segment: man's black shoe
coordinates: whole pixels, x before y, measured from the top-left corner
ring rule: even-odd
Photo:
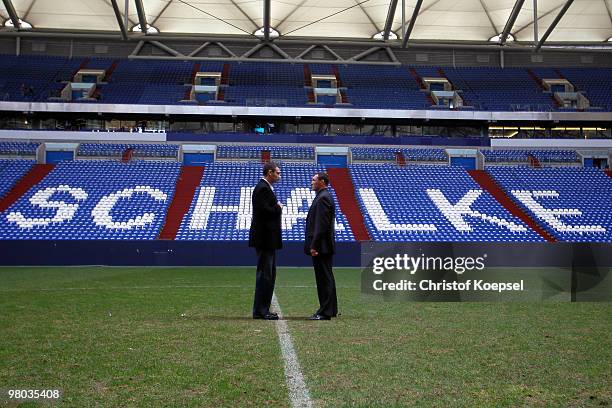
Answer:
[[[268,313],[270,314],[260,315],[253,315],[253,319],[274,320],[278,320],[279,318],[277,314],[273,313]]]
[[[315,314],[310,317],[309,316],[309,320],[331,320],[331,317],[317,314]]]

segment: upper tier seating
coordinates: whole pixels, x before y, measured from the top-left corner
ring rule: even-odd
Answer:
[[[607,111],[612,111],[612,68],[563,68],[559,71],[577,88],[576,91],[583,92],[590,102],[592,107],[596,107],[601,108]]]
[[[23,101],[27,102],[36,101],[46,101],[49,96],[57,96],[58,90],[63,87],[62,81],[69,81],[78,68],[82,61],[81,59],[72,59],[60,57],[18,56],[0,55],[0,100]]]
[[[134,149],[133,154],[135,158],[142,157],[173,158],[177,158],[179,146],[174,144],[132,144],[102,143],[81,143],[78,148],[77,152],[77,156],[103,157],[119,157],[129,148]]]
[[[17,156],[32,156],[36,154],[37,147],[41,144],[34,142],[0,142],[0,155]]]
[[[91,103],[142,104],[179,104],[190,93],[193,75],[196,69],[202,72],[227,72],[220,90],[225,105],[313,107],[326,106],[308,104],[307,80],[304,76],[304,65],[260,62],[183,61],[111,59],[91,59],[27,56],[18,57],[3,55],[0,59],[0,101],[47,101],[49,97],[58,97],[61,90],[83,64],[85,69],[114,69],[107,83],[98,85]],[[465,106],[488,111],[547,111],[559,109],[550,94],[544,92],[536,78],[531,76],[528,68],[458,67],[442,67],[443,72],[461,94]],[[312,74],[337,75],[346,102],[355,107],[371,109],[429,109],[433,103],[412,77],[409,66],[307,64]],[[590,99],[594,110],[612,111],[612,68],[564,68],[557,70]],[[540,68],[533,70],[536,77],[561,77],[553,68]],[[439,77],[438,67],[414,67],[419,75]]]
[[[482,110],[495,111],[525,110],[530,111],[549,111],[554,109],[555,105],[550,95],[544,94],[539,86],[529,75],[527,70],[523,68],[507,68],[503,69],[486,67],[463,67],[461,68],[444,68],[445,72],[456,88],[462,90],[462,96],[466,104]]]
[[[445,150],[441,148],[388,148],[366,147],[351,147],[352,156],[353,160],[364,161],[395,161],[396,152],[400,152],[403,154],[406,161],[430,161],[444,162],[448,160]]]
[[[492,149],[490,150],[482,150],[483,153],[487,162],[527,162],[530,155],[536,158],[542,163],[575,163],[581,161],[576,151],[570,150],[530,150],[508,149]]]
[[[217,159],[260,159],[262,155],[262,150],[269,150],[271,160],[314,160],[314,147],[298,146],[262,146],[240,145],[219,145],[217,148]]]
[[[431,105],[426,96],[418,87],[416,83],[409,73],[406,67],[369,66],[355,65],[353,66],[342,66],[338,68],[343,87],[347,87],[347,93],[348,101],[356,107],[376,109],[425,109]]]

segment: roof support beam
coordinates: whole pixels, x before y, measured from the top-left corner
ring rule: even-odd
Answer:
[[[168,1],[159,13],[153,20],[150,24],[150,25],[154,26],[155,24],[158,20],[165,12],[169,6],[170,6],[173,1],[174,0],[169,0],[171,1]]]
[[[355,0],[356,4],[361,10],[368,19],[374,28],[376,33],[378,33],[381,31],[372,18],[366,11],[362,4],[370,0],[367,0],[363,1],[359,0]]]
[[[194,57],[201,51],[207,47],[211,45],[215,45],[217,46],[227,53],[230,57],[237,58],[239,57],[232,51],[222,43],[217,41],[208,41],[198,47],[187,56],[190,57]]]
[[[610,21],[611,25],[612,23],[612,11],[609,6],[607,1],[605,0],[603,0],[603,2],[606,8]]]
[[[32,0],[28,8],[23,16],[23,21],[27,21],[30,13],[37,0]]]
[[[556,27],[564,15],[572,4],[574,0],[568,0],[558,14],[543,36],[535,47],[535,51],[539,51],[545,42],[552,32]]]
[[[240,13],[252,23],[253,27],[253,31],[254,31],[260,28],[259,27],[252,17],[245,12],[234,0],[230,0],[230,1],[235,8],[240,11]]]
[[[516,35],[526,29],[533,24],[536,24],[544,18],[551,14],[562,7],[562,5],[560,5],[552,9],[537,17],[538,18],[533,20],[535,21],[532,23],[527,24],[519,28],[511,34],[513,34],[516,38]]]
[[[3,0],[3,3],[15,28],[17,29],[21,29],[19,18],[11,1],[12,0]]]
[[[142,33],[145,34],[147,33],[147,22],[143,4],[141,0],[133,0],[135,1],[138,17],[141,30]]]
[[[117,0],[111,0],[111,1],[118,25],[120,29],[122,38],[123,40],[127,40],[127,31],[121,15],[119,7],[117,3]]]
[[[198,47],[189,54],[188,53],[188,57],[193,57],[197,55],[197,53],[198,53],[211,44],[212,43],[207,41]]]
[[[264,36],[264,41],[269,41],[270,37],[270,12],[271,0],[264,0],[263,5],[263,20],[264,26],[263,24]]]
[[[145,43],[145,42],[141,40],[138,43],[133,50],[129,57],[138,56],[138,55],[142,49]]]
[[[402,44],[402,48],[405,48],[408,40],[414,27],[415,23],[420,11],[421,5],[422,7],[423,0],[417,0],[417,3],[413,12],[413,14],[410,20],[409,26],[407,28],[403,38]]]
[[[153,45],[162,50],[167,52],[175,57],[183,57],[184,55],[159,41],[149,41],[149,43]]]
[[[385,41],[388,40],[393,22],[398,2],[398,0],[391,0],[388,11],[383,34],[383,38]]]
[[[525,0],[517,0],[512,10],[504,28],[500,37],[500,45],[504,45],[506,41],[507,37],[511,30],[519,14],[523,4]]]
[[[367,56],[382,49],[386,48],[387,47],[375,46],[374,46],[348,59],[348,61],[358,61]]]
[[[497,35],[499,33],[489,13],[489,12],[483,2],[483,0],[480,0],[480,3],[483,10],[488,19],[490,24],[493,29],[493,35]]]
[[[385,49],[388,55],[391,60],[392,61],[396,63],[400,64],[400,61],[399,61],[390,47],[388,47]]]
[[[538,23],[538,16],[537,18],[538,10],[538,6],[537,1],[539,0],[533,0],[533,14],[534,16],[533,20],[534,46],[536,46],[539,38]]]
[[[276,27],[277,30],[280,31],[282,26],[287,20],[290,17],[301,7],[305,4],[307,0],[303,0],[297,5],[282,19],[281,19]]]

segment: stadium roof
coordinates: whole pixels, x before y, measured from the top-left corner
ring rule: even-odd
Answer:
[[[534,42],[534,5],[537,6],[538,39],[542,38],[550,27],[554,28],[547,39],[548,43],[608,43],[612,35],[612,0],[366,0],[77,0],[3,0],[0,9],[0,23],[4,23],[3,31],[15,30],[12,22],[17,18],[22,21],[20,28],[34,31],[57,30],[72,32],[85,32],[120,33],[122,23],[126,33],[140,30],[139,23],[144,21],[162,34],[175,35],[228,35],[251,36],[269,21],[269,26],[284,38],[311,38],[369,40],[388,27],[390,41],[400,41],[412,21],[409,39],[437,42],[485,42],[506,30],[510,35],[507,41]]]

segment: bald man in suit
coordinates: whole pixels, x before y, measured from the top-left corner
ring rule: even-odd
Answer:
[[[335,204],[328,190],[329,180],[327,173],[321,172],[314,175],[311,180],[311,186],[316,195],[309,209],[306,221],[304,252],[312,258],[316,281],[318,298],[320,307],[310,318],[310,320],[329,320],[338,315],[337,306],[336,286],[332,268],[332,260],[335,249],[334,225],[335,221]]]

